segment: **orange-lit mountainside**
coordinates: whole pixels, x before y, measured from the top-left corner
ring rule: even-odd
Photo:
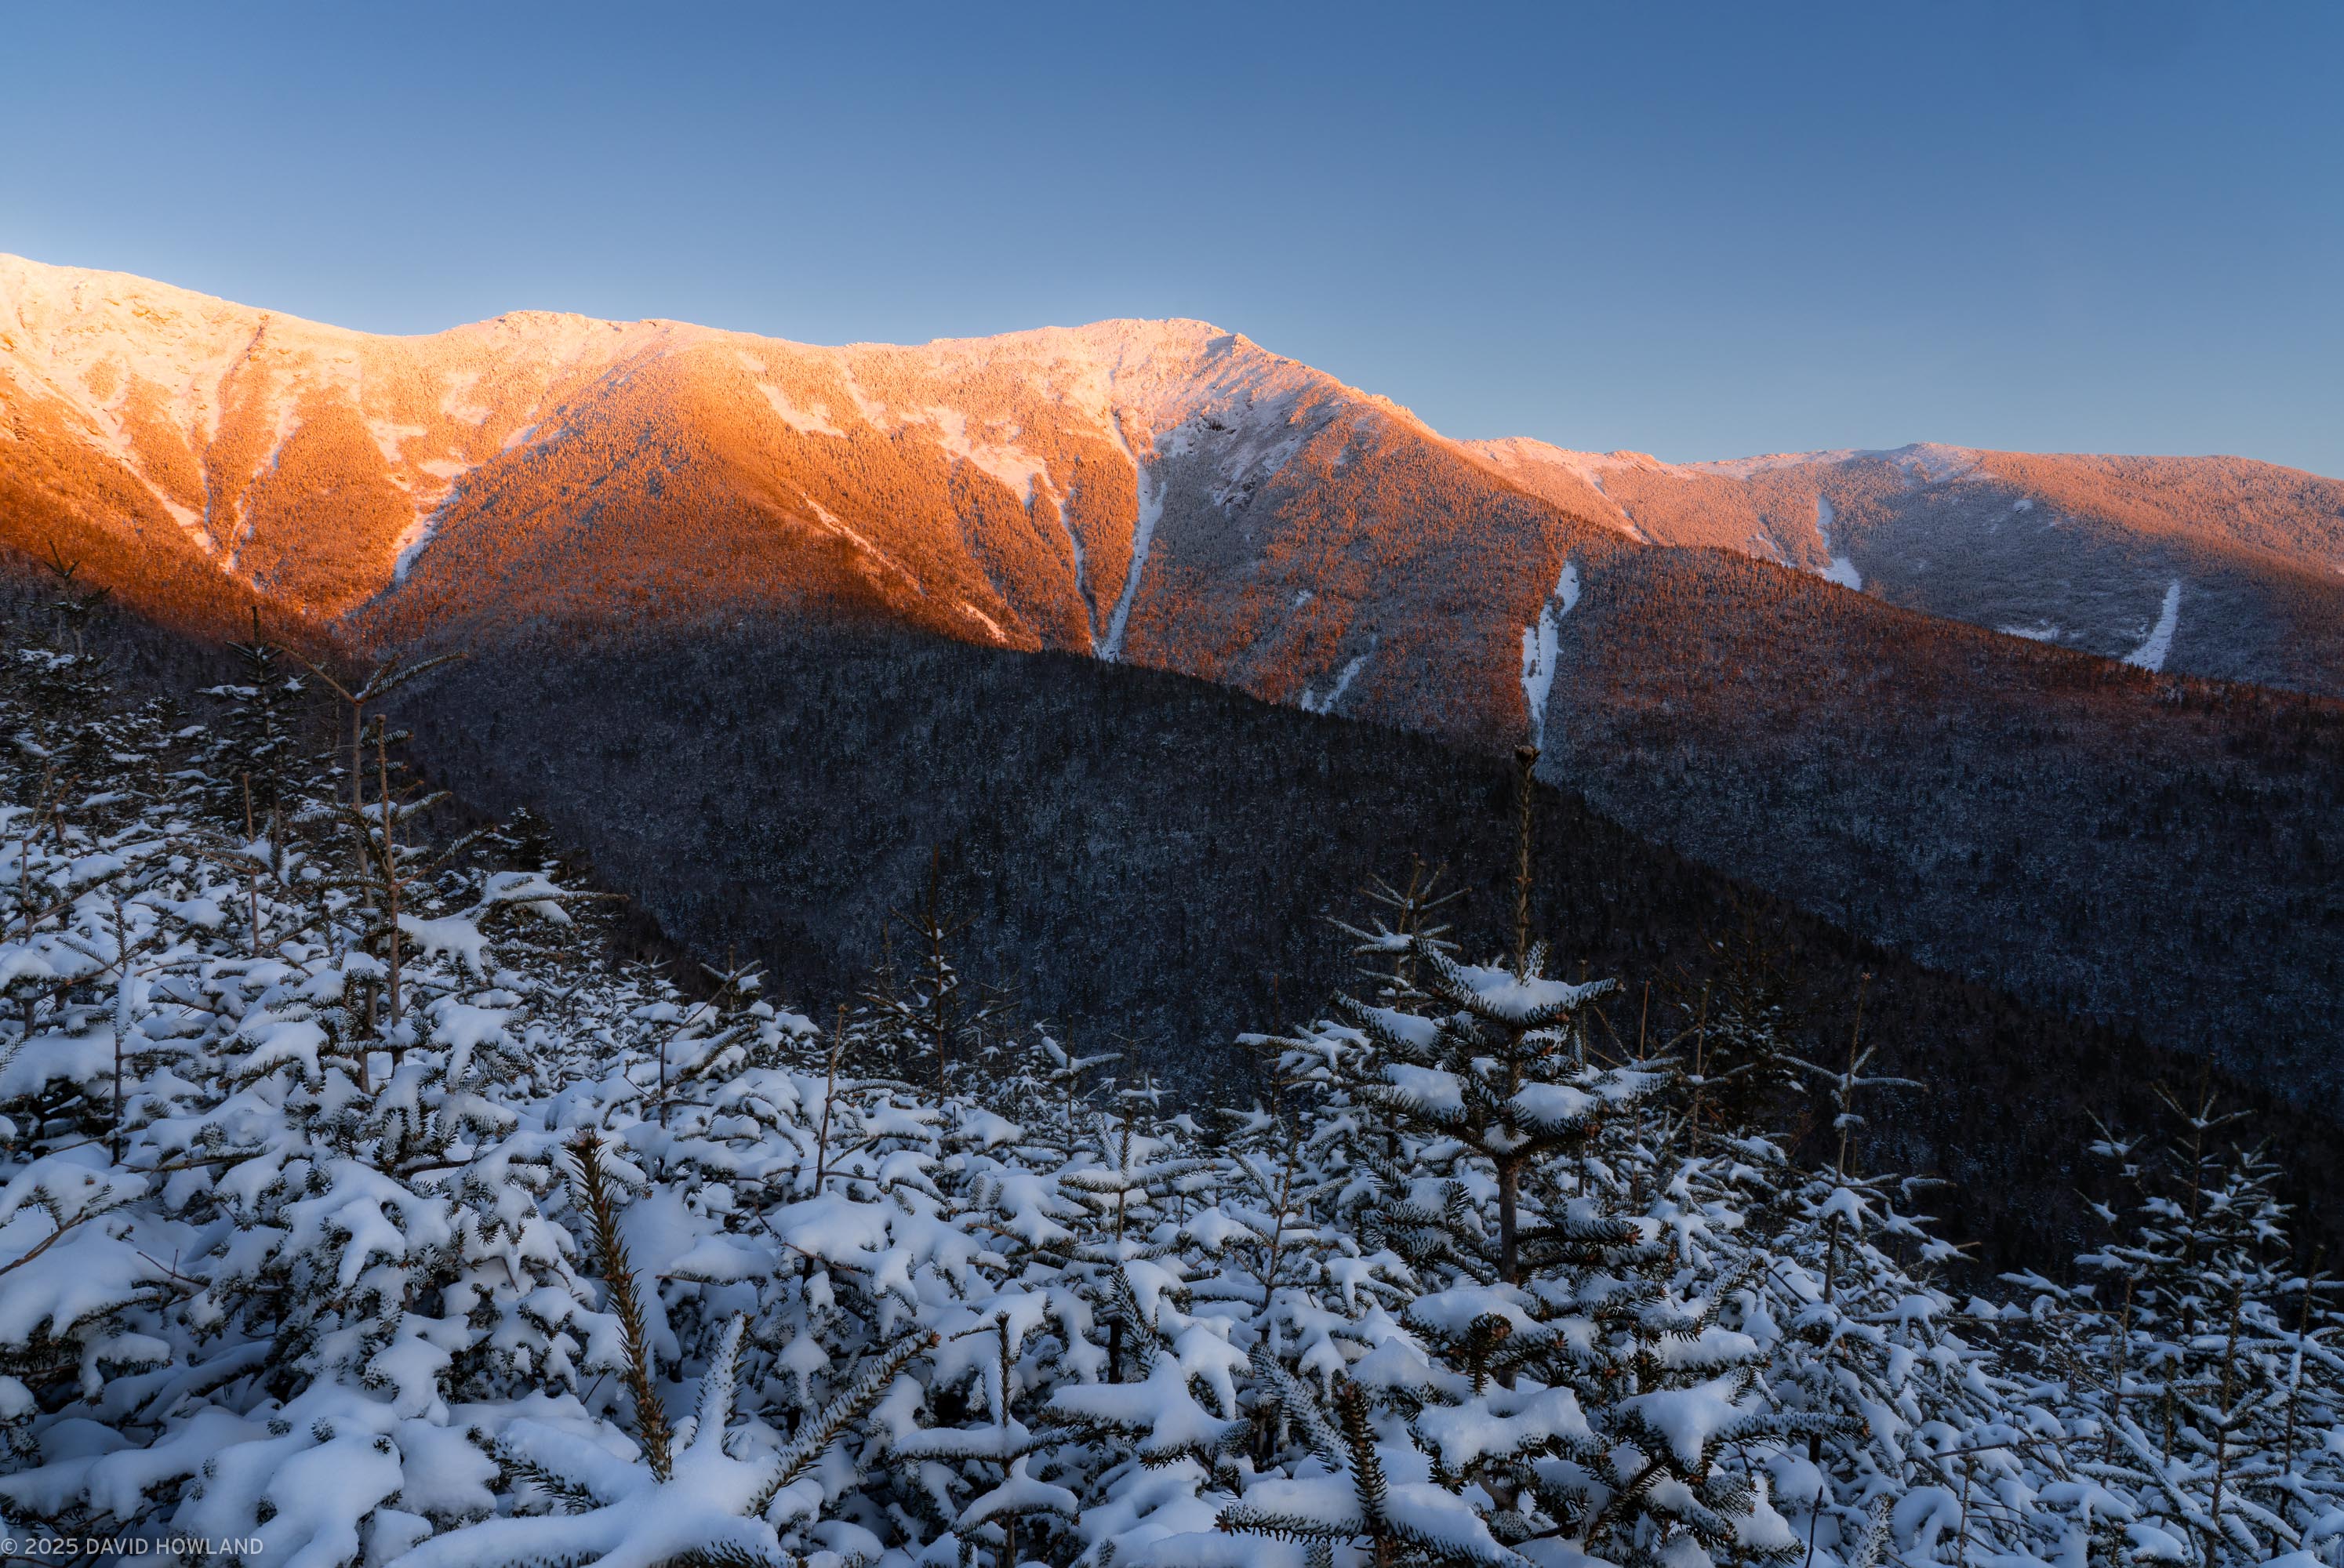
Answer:
[[[4,500],[11,542],[41,555],[53,542],[153,614],[226,624],[249,598],[370,643],[621,621],[732,618],[815,606],[1005,648],[1065,649],[1177,668],[1285,700],[1394,715],[1459,737],[1521,728],[1521,641],[1572,553],[1617,554],[1620,539],[1503,482],[1399,409],[1204,324],[1123,322],[920,347],[815,348],[677,324],[520,315],[422,338],[367,337],[137,281],[11,262],[0,264],[0,389],[9,417]]]
[[[526,314],[409,339],[346,332],[124,276],[0,259],[0,553],[70,559],[130,609],[184,631],[297,633],[361,650],[465,648],[478,657],[430,697],[437,763],[460,790],[551,810],[610,864],[697,868],[660,917],[692,941],[734,940],[693,912],[772,874],[743,830],[701,844],[735,784],[789,776],[866,816],[878,789],[839,793],[839,713],[941,737],[970,682],[1005,681],[1050,738],[1018,788],[1083,789],[1065,737],[1157,706],[1147,687],[1074,678],[1152,666],[1298,709],[1397,725],[1485,754],[1536,739],[1543,774],[1639,833],[1927,963],[2344,1098],[2331,1044],[2344,1020],[2344,580],[2338,482],[2238,459],[2042,457],[1928,447],[1681,467],[1520,443],[1452,443],[1397,406],[1203,323],[1124,321],[918,347],[813,347],[685,325]],[[642,716],[683,710],[710,717],[672,746],[718,747],[679,793]],[[1106,803],[1100,844],[1129,839],[1146,799]],[[999,741],[952,756],[961,779],[1007,754]],[[924,817],[894,836],[906,845],[961,841]],[[895,698],[897,669],[933,670],[940,690]],[[899,647],[884,658],[838,652],[840,630]],[[528,778],[500,773],[490,740],[530,760]]]
[[[351,333],[129,277],[0,257],[0,530],[21,550],[66,553],[145,612],[195,628],[240,623],[249,602],[369,645],[620,622],[726,620],[813,607],[1005,648],[1063,649],[1185,671],[1310,709],[1391,720],[1481,745],[1541,728],[1548,700],[1724,633],[1677,624],[1697,605],[1761,660],[1784,634],[1884,646],[1914,638],[1893,605],[2001,631],[1977,655],[2016,670],[2052,647],[2128,658],[2146,668],[2344,692],[2344,483],[2244,460],[2038,457],[1926,447],[1682,466],[1514,442],[1450,443],[1400,407],[1204,323],[1118,321],[915,347],[814,347],[662,320],[625,324],[529,312],[418,338]],[[1610,598],[1611,646],[1587,648],[1571,612]],[[1803,573],[1728,566],[1702,546]]]

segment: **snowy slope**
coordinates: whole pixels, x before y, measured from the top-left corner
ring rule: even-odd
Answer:
[[[2169,584],[2186,585],[2160,668],[2344,691],[2344,485],[2229,459],[2041,458],[1929,446],[1673,466],[1638,453],[1580,454],[1526,441],[1450,444],[1399,407],[1201,321],[1121,321],[915,346],[813,347],[691,326],[524,312],[418,338],[353,333],[134,278],[0,257],[0,536],[32,555],[63,548],[148,611],[216,629],[243,623],[250,604],[365,641],[468,640],[547,628],[826,612],[1023,649],[1048,648],[1177,668],[1281,701],[1409,725],[1478,743],[1520,737],[1576,651],[1555,588],[1567,559],[1597,601],[1612,563],[1647,547],[1721,546],[1904,607],[2114,658],[2133,655],[2159,626]],[[1679,635],[1659,599],[1634,635],[1662,660]],[[1854,598],[1826,617],[1874,615]]]
[[[1118,321],[913,347],[817,347],[666,322],[621,324],[530,312],[413,339],[367,337],[127,277],[0,258],[0,394],[25,462],[0,477],[10,540],[35,555],[56,538],[133,596],[159,581],[142,607],[217,628],[241,621],[248,600],[369,640],[454,638],[618,618],[831,610],[1020,648],[1053,648],[1189,669],[1280,700],[1314,702],[1465,734],[1522,725],[1510,644],[1584,527],[1489,480],[1405,410],[1205,323]],[[1462,628],[1427,600],[1461,588],[1488,610]]]
[[[1631,537],[1670,546],[1722,548],[1797,568],[1912,608],[2105,657],[2127,658],[2166,616],[2168,588],[2177,578],[2188,585],[2188,609],[2162,640],[2172,670],[2344,693],[2344,482],[2238,458],[2165,458],[2027,455],[1919,444],[1888,450],[1814,452],[1679,465],[1632,453],[1591,454],[1510,438],[1460,444],[1479,459],[1529,491],[1600,518]]]

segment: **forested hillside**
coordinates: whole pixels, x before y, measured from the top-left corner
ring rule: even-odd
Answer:
[[[918,904],[935,853],[947,905],[969,922],[960,940],[971,978],[1012,988],[1030,1015],[1052,1019],[1080,1049],[1123,1049],[1203,1099],[1247,1093],[1253,1068],[1236,1034],[1305,1016],[1351,973],[1339,920],[1357,924],[1370,878],[1404,881],[1416,857],[1469,894],[1450,917],[1479,942],[1502,934],[1512,871],[1510,769],[1396,730],[1312,717],[1177,677],[1073,658],[1009,655],[909,637],[810,632],[609,639],[594,649],[495,648],[439,672],[400,705],[435,775],[487,806],[541,809],[663,929],[700,954],[753,957],[798,995],[847,996],[881,956],[889,914]],[[1874,1129],[1883,1158],[1955,1180],[1940,1206],[1955,1231],[2004,1260],[2056,1254],[2077,1235],[2076,1150],[2092,1114],[2126,1121],[2150,1114],[2154,1083],[2196,1084],[2202,1063],[1989,987],[1914,964],[1631,833],[1571,793],[1542,790],[1537,905],[1540,923],[1577,962],[1630,983],[1601,1009],[1621,1037],[1682,1027],[1720,962],[1708,945],[1753,926],[1785,973],[1788,1005],[1807,1050],[1844,1050],[1861,998],[1867,1037],[1935,1092]],[[2268,1018],[2267,997],[2226,987],[2205,963],[2198,1006]],[[2270,1119],[2322,1171],[2332,1157],[2324,1116]],[[2238,1080],[2262,1105],[2289,1091],[2271,1055]]]
[[[1809,571],[1890,602],[2004,633],[2171,672],[2278,686],[2336,698],[2344,689],[2344,480],[2237,457],[2166,457],[1998,452],[1920,443],[1889,450],[1819,452],[1685,464],[1664,463],[1639,452],[1575,453],[1531,440],[1462,442],[1461,447],[1510,479],[1574,514],[1607,521],[1629,538],[1666,547],[1716,547]]]
[[[1575,874],[1550,891],[1526,848],[1499,919],[1434,902],[1421,885],[1359,909],[1345,994],[1276,1009],[1249,1039],[1259,1094],[1234,1106],[1168,1095],[1141,1069],[987,1005],[931,905],[858,1006],[789,1007],[749,963],[725,963],[695,995],[610,958],[601,906],[526,819],[474,828],[413,787],[378,702],[400,668],[305,673],[260,639],[198,703],[133,699],[109,683],[93,605],[69,589],[0,662],[0,1534],[75,1557],[435,1568],[534,1564],[1246,1568],[1352,1563],[1513,1568],[2331,1563],[2344,1540],[2343,1329],[2246,1127],[2184,1091],[2162,1117],[2068,1149],[2104,1202],[2080,1253],[1988,1278],[1931,1233],[1919,1189],[1856,1134],[1927,1103],[1860,1034],[1809,1043],[1757,970],[1717,971],[1695,1019],[1626,1035],[1615,1004],[1641,990],[1548,945],[1539,928],[1625,874],[1599,827],[1521,779],[1509,814]],[[1193,973],[1252,965],[1223,932]]]
[[[350,333],[146,282],[9,259],[0,265],[0,539],[36,560],[56,552],[144,615],[219,636],[264,621],[304,648],[478,652],[494,661],[593,660],[613,631],[651,635],[657,661],[698,637],[791,637],[816,623],[1181,671],[1297,709],[1400,726],[1499,759],[1535,734],[1546,773],[1641,833],[1935,967],[2219,1060],[2331,1111],[2344,1076],[2344,704],[2180,674],[2211,669],[2329,690],[2344,581],[2331,568],[2343,490],[2315,477],[2228,461],[2038,458],[1931,447],[1680,467],[1632,458],[1505,463],[1529,448],[1460,447],[1391,404],[1201,322],[1119,322],[914,347],[816,347],[686,326],[524,314],[417,339]],[[629,829],[662,844],[689,830],[667,818],[738,812],[738,791],[659,787],[661,751],[643,740],[611,793],[635,799]],[[692,898],[753,904],[763,869],[730,848]],[[1163,803],[1139,769],[1116,784],[1130,830],[1146,839]],[[530,732],[609,726],[598,684]],[[1056,777],[1041,736],[999,743]],[[824,721],[783,693],[777,711],[811,734]],[[757,721],[714,680],[710,711]],[[977,655],[936,654],[953,670],[1003,668]],[[1036,886],[1082,879],[1037,863]]]
[[[2007,640],[1917,615],[1857,626],[1835,612],[1836,588],[1718,550],[1686,551],[1652,571],[1652,554],[1616,560],[1558,628],[1555,696],[1545,729],[1549,776],[1572,782],[1625,823],[1933,965],[1983,978],[2046,1005],[2130,1020],[2158,1043],[2203,1051],[2334,1111],[2344,1079],[2344,704],[2259,688],[2163,677],[2048,648],[2012,658]]]

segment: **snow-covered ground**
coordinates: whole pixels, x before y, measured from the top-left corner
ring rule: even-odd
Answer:
[[[2165,593],[2157,618],[2140,645],[2126,657],[2124,662],[2151,672],[2161,671],[2169,655],[2177,628],[2183,586],[2178,578],[2171,582]]]
[[[1864,586],[1862,576],[1846,554],[1833,554],[1831,531],[1835,520],[1831,501],[1819,494],[1815,500],[1817,532],[1829,560],[1821,575],[1829,580],[1860,592]]]

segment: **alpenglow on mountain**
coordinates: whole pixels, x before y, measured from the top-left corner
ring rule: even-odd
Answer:
[[[691,930],[690,911],[770,873],[722,804],[784,777],[851,813],[904,780],[841,770],[842,709],[908,759],[958,758],[954,799],[1015,747],[943,744],[973,682],[994,682],[1050,804],[1033,828],[1125,859],[1173,771],[1133,760],[1109,801],[1082,739],[1170,701],[1125,664],[1204,678],[1290,709],[1393,724],[1487,756],[1534,739],[1541,773],[1630,829],[1924,964],[2194,1050],[2321,1103],[2344,1091],[2338,780],[2344,780],[2344,589],[2338,482],[2238,459],[2042,457],[1928,447],[1692,466],[1444,438],[1403,409],[1200,322],[1116,322],[921,347],[812,347],[694,327],[524,314],[414,339],[349,333],[122,276],[0,262],[0,560],[56,558],[136,612],[185,629],[336,643],[349,653],[470,649],[413,715],[450,785],[485,802],[544,809],[657,903],[662,878],[690,874],[660,917]],[[677,711],[725,715],[673,738],[704,754],[692,789],[678,789],[650,732]],[[960,842],[934,801],[893,814],[894,849]],[[1180,731],[1211,762],[1270,753],[1203,740]],[[885,908],[908,890],[857,859]],[[1368,815],[1343,829],[1370,846],[1394,826]],[[1261,799],[1222,767],[1217,799]],[[496,760],[525,733],[524,773]]]
[[[1554,695],[1609,685],[1617,660],[1670,657],[1673,608],[1699,598],[1709,618],[1765,618],[1781,591],[1705,562],[1713,546],[1804,574],[1798,602],[1861,641],[1892,634],[1897,608],[2007,633],[1989,657],[2025,658],[2022,638],[2164,670],[2344,693],[2344,483],[2241,459],[2038,457],[1925,446],[1683,466],[1516,441],[1451,443],[1401,407],[1204,323],[1117,321],[922,346],[815,347],[661,320],[625,324],[529,312],[418,338],[352,333],[122,276],[0,259],[0,538],[34,556],[63,551],[140,608],[187,625],[227,627],[252,602],[364,643],[447,640],[653,618],[672,624],[813,609],[1012,648],[1063,649],[1179,669],[1309,709],[1384,719],[1478,744],[1541,730]],[[1610,647],[1588,648],[1573,611],[1614,598]]]

